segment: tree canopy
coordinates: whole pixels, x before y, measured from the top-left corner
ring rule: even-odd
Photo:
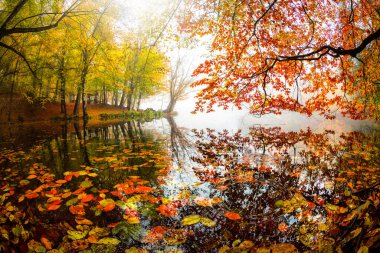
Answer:
[[[310,115],[317,112],[327,117],[333,117],[336,110],[340,110],[343,114],[354,118],[379,117],[379,91],[380,87],[378,65],[379,61],[380,13],[380,2],[372,0],[353,0],[349,1],[337,0],[272,0],[268,1],[240,0],[188,0],[188,14],[183,18],[182,29],[195,35],[212,36],[212,56],[199,66],[193,74],[200,78],[193,86],[204,86],[198,96],[197,109],[212,111],[215,104],[227,108],[232,104],[238,107],[248,106],[251,112],[256,114],[279,113],[284,110],[296,111]]]

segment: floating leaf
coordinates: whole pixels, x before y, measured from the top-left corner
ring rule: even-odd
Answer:
[[[47,205],[46,209],[50,211],[59,209],[61,205],[52,204],[48,204],[50,205]]]
[[[171,216],[176,216],[177,214],[177,208],[171,205],[165,205],[161,204],[156,210],[158,210],[162,215],[170,217]]]
[[[227,212],[223,215],[226,217],[231,220],[237,220],[241,219],[241,216],[238,214],[234,212]]]
[[[92,229],[89,233],[89,235],[93,235],[98,236],[100,237],[109,235],[110,231],[110,229],[108,228],[102,228],[96,227]]]
[[[19,184],[22,186],[25,186],[29,184],[31,182],[28,180],[23,179],[25,180],[20,180]]]
[[[191,216],[186,216],[181,222],[181,224],[185,226],[190,225],[196,224],[196,223],[200,222],[201,217],[198,215],[189,215]]]
[[[78,240],[82,239],[86,237],[88,233],[88,231],[76,231],[68,230],[67,233],[68,233],[68,237],[73,240]]]
[[[196,197],[194,200],[194,201],[197,205],[207,207],[211,207],[212,205],[212,200],[207,198],[201,197]]]
[[[94,198],[93,194],[88,194],[86,195],[81,198],[81,202],[86,203],[84,202],[88,202],[94,199]]]
[[[120,242],[121,241],[116,238],[106,237],[107,238],[103,238],[99,240],[96,242],[93,243],[97,244],[105,244],[118,245]]]
[[[114,200],[112,199],[104,199],[100,201],[99,200],[100,208],[101,210],[107,212],[112,211],[115,207],[116,206]]]
[[[210,219],[205,217],[201,217],[200,220],[201,224],[203,224],[205,226],[210,227],[214,227],[216,224],[216,222]]]
[[[29,199],[33,199],[38,197],[39,196],[38,193],[34,192],[30,192],[32,191],[28,192],[24,195],[24,196]]]
[[[243,241],[241,244],[240,243],[238,247],[241,249],[243,249],[247,250],[253,247],[254,245],[254,243],[253,242],[249,240],[247,240]]]
[[[41,237],[41,242],[45,247],[45,248],[50,250],[51,248],[52,250],[52,243],[45,237]]]
[[[287,232],[289,228],[287,224],[283,222],[281,222],[278,226],[278,230],[283,233]]]
[[[32,174],[34,175],[30,175],[25,179],[30,179],[28,180],[32,179],[37,178],[37,175]]]
[[[83,181],[80,185],[80,187],[85,188],[91,188],[89,187],[93,186],[92,181],[90,180],[87,180]]]
[[[83,218],[81,219],[77,218],[76,220],[75,218],[76,223],[80,225],[92,225],[93,223],[93,222],[87,219]]]
[[[79,201],[77,198],[73,198],[69,200],[64,204],[67,206],[71,206],[75,204]]]
[[[284,201],[282,200],[277,200],[275,203],[275,207],[278,208],[280,208],[284,206]]]
[[[78,205],[76,206],[70,206],[69,210],[72,214],[77,215],[85,215],[85,208],[84,210],[83,206]]]
[[[339,210],[339,206],[334,205],[329,203],[328,203],[324,206],[329,210],[334,211],[338,211]]]

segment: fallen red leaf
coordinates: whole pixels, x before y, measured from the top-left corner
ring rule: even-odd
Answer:
[[[238,214],[234,212],[227,212],[223,215],[226,217],[231,220],[237,220],[241,219],[241,216]]]

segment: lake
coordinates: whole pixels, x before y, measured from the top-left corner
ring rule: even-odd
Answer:
[[[172,118],[157,119],[150,122],[125,121],[121,122],[80,122],[64,125],[47,123],[16,125],[1,125],[0,146],[0,252],[271,252],[301,252],[308,251],[331,252],[349,252],[378,249],[380,240],[379,216],[380,190],[380,127],[371,121],[355,121],[339,117],[329,122],[316,115],[310,118],[293,113],[256,118],[243,111],[230,110],[225,112],[193,115],[186,111]]]

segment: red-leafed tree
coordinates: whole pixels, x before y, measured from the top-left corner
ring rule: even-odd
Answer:
[[[226,108],[232,104],[238,107],[248,106],[251,112],[259,114],[272,113],[279,113],[284,110],[295,111],[311,115],[314,111],[331,118],[336,110],[340,110],[343,114],[355,118],[379,118],[380,62],[380,1],[374,0],[223,0],[188,0],[188,14],[183,18],[182,29],[198,35],[213,36],[212,51],[211,57],[198,67],[194,73],[200,79],[192,85],[205,85],[198,95],[197,109],[210,111],[216,105]]]

